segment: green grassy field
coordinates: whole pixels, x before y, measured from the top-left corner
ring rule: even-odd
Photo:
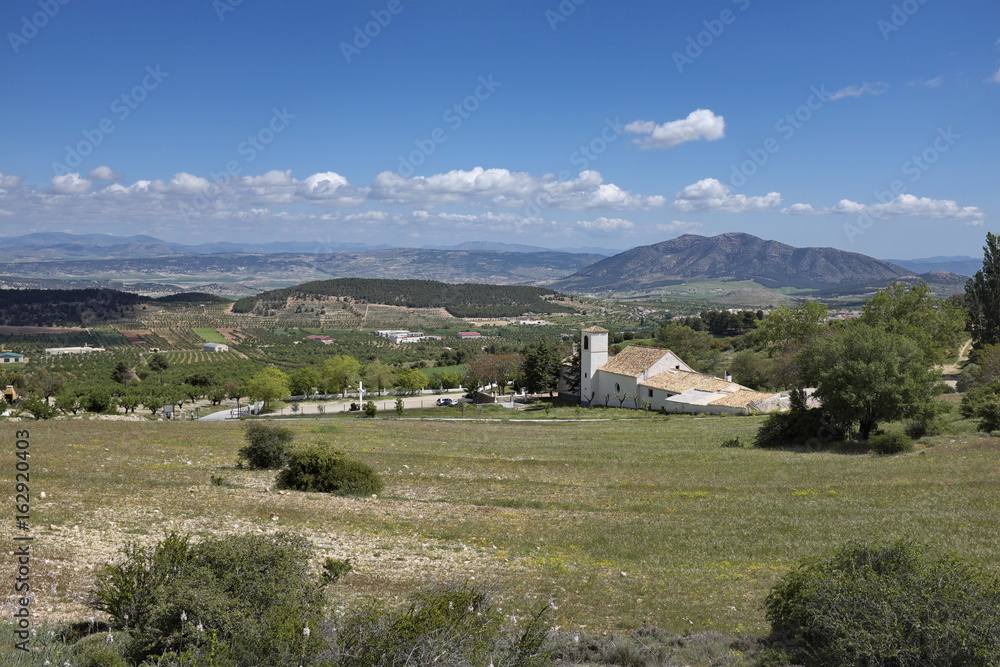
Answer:
[[[192,328],[192,331],[199,337],[206,342],[211,343],[229,344],[229,341],[215,329],[211,328]]]
[[[269,491],[275,473],[240,470],[233,465],[241,439],[240,425],[223,423],[63,421],[18,424],[30,429],[34,591],[38,591],[35,621],[85,619],[90,614],[83,605],[95,568],[111,559],[126,540],[152,542],[171,530],[195,533],[289,529],[307,535],[325,556],[352,559],[356,569],[336,586],[341,596],[372,594],[396,598],[430,580],[474,580],[493,584],[517,615],[550,598],[557,627],[595,632],[651,625],[682,633],[713,629],[729,633],[765,633],[761,601],[775,581],[804,558],[819,555],[851,539],[911,537],[957,553],[1000,574],[1000,547],[992,536],[1000,520],[1000,496],[994,491],[1000,470],[1000,440],[970,436],[942,438],[912,454],[894,457],[720,448],[726,438],[751,439],[762,418],[670,418],[592,422],[353,420],[287,422],[303,442],[323,440],[378,469],[387,483],[384,497],[357,499]],[[9,455],[0,458],[0,479],[14,481],[14,424],[5,429]],[[3,581],[13,582],[14,564],[7,557],[0,568]]]

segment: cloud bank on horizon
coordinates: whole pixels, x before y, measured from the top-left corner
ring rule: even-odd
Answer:
[[[887,8],[851,0],[834,7],[804,7],[795,15],[745,0],[666,7],[652,0],[639,0],[627,12],[594,2],[540,7],[426,6],[404,0],[376,0],[319,8],[299,2],[263,7],[223,1],[224,12],[187,2],[168,9],[113,0],[93,9],[66,4],[38,26],[32,4],[8,3],[0,12],[6,50],[0,50],[4,82],[14,94],[0,112],[6,132],[0,167],[0,234],[49,231],[165,234],[195,242],[232,238],[265,241],[290,235],[363,242],[421,243],[498,240],[554,246],[598,244],[620,249],[683,234],[743,231],[797,245],[826,245],[884,256],[975,253],[1000,198],[993,182],[1000,154],[994,114],[1000,97],[1000,43],[994,30],[1000,10],[963,0],[943,8],[924,3],[903,19]]]

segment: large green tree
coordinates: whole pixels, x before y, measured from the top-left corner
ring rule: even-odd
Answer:
[[[508,385],[519,374],[522,364],[522,358],[520,354],[496,354],[480,353],[466,363],[466,381],[470,388],[477,389],[493,384],[502,396]]]
[[[369,363],[364,372],[364,380],[369,390],[375,390],[381,395],[385,389],[393,386],[396,381],[396,373],[392,367],[378,359],[376,359]]]
[[[254,400],[262,401],[266,407],[273,401],[290,395],[287,374],[274,367],[267,367],[258,372],[248,381],[246,389],[248,397]]]
[[[169,368],[169,363],[164,355],[159,353],[155,353],[147,357],[147,364],[150,370],[159,374],[160,384],[163,384],[163,372]]]
[[[312,394],[315,388],[321,384],[322,380],[318,369],[311,366],[307,366],[298,369],[289,375],[289,388],[292,395],[305,395]]]
[[[782,307],[774,310],[758,323],[754,335],[757,341],[770,351],[779,353],[791,349],[798,349],[807,344],[826,329],[825,319],[828,313],[827,307],[818,301],[806,300],[793,307]]]
[[[866,302],[860,321],[873,327],[910,338],[922,349],[929,364],[942,364],[948,353],[956,349],[965,338],[966,312],[953,302],[934,298],[930,289],[924,282],[913,285],[898,282],[878,292]]]
[[[924,353],[913,339],[862,323],[858,323],[834,334],[814,340],[800,355],[802,379],[816,388],[815,396],[822,401],[823,409],[838,423],[850,431],[856,426],[862,440],[867,440],[880,423],[906,418],[926,415],[937,392],[937,375],[930,370]]]
[[[542,340],[525,348],[520,376],[523,382],[524,388],[531,393],[549,392],[551,394],[557,389],[562,367],[562,360],[558,348],[547,340]]]
[[[972,337],[977,348],[985,345],[1000,344],[1000,237],[987,232],[983,268],[967,281],[965,286],[966,304],[969,312]]]
[[[56,395],[63,391],[66,386],[65,378],[61,375],[52,372],[45,368],[41,368],[32,378],[32,385],[35,391],[48,402],[51,397]]]
[[[321,374],[327,390],[333,393],[340,393],[345,392],[357,383],[361,376],[362,366],[357,359],[349,355],[337,355],[324,362]]]
[[[656,332],[655,339],[656,345],[670,350],[675,353],[678,357],[695,370],[704,373],[712,373],[717,371],[720,361],[723,344],[708,333],[694,330],[690,327],[672,322],[667,322]]]
[[[414,394],[420,391],[426,387],[428,382],[427,376],[417,368],[408,368],[399,373],[396,380],[399,387],[408,393]]]

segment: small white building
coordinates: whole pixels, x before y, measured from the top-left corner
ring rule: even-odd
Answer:
[[[598,326],[581,331],[581,404],[633,408],[647,407],[653,410],[678,413],[741,414],[787,409],[787,397],[777,394],[758,392],[733,382],[728,378],[719,378],[694,371],[670,350],[632,345],[610,358],[608,346],[608,331]]]
[[[210,352],[225,352],[230,350],[229,346],[225,344],[217,343],[210,343],[212,342],[203,344],[203,351]]]
[[[9,351],[0,352],[0,363],[6,364],[11,363],[26,363],[28,359],[23,354]]]
[[[106,352],[105,348],[100,347],[82,346],[80,347],[71,347],[49,348],[45,348],[44,353],[54,355],[77,354],[86,354],[94,352]]]

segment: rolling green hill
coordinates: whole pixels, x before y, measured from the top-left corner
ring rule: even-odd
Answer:
[[[338,297],[368,303],[417,308],[443,308],[454,317],[510,317],[528,313],[548,313],[575,312],[572,308],[549,300],[558,295],[554,291],[538,287],[476,284],[451,284],[426,280],[406,280],[344,278],[335,280],[315,281],[292,287],[267,292],[238,300],[234,305],[233,313],[263,313],[284,308],[289,298],[322,300]]]

